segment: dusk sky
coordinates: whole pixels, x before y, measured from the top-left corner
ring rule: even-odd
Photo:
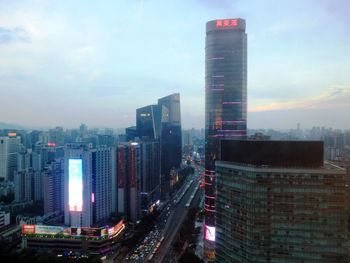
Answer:
[[[0,122],[13,123],[35,127],[47,127],[62,126],[67,128],[78,127],[80,123],[85,123],[90,127],[106,127],[117,128],[135,125],[135,108],[155,103],[157,99],[178,91],[181,97],[182,122],[184,128],[204,128],[204,81],[205,23],[216,18],[242,18],[246,20],[248,39],[248,128],[295,128],[299,121],[303,129],[315,126],[330,126],[334,128],[350,129],[350,1],[346,0],[190,0],[166,1],[162,0],[60,1],[33,0],[29,1],[0,0]]]

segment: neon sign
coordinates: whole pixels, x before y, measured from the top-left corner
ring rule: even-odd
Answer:
[[[80,159],[69,159],[69,193],[68,191],[69,197],[69,210],[72,211],[82,212],[83,198],[82,175],[82,160]]]
[[[238,25],[238,20],[236,19],[225,19],[223,20],[216,20],[216,26],[217,28],[228,27],[237,27]]]

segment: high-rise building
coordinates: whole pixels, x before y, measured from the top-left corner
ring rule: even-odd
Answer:
[[[103,223],[108,220],[112,212],[116,211],[116,200],[114,200],[116,191],[115,150],[113,147],[101,146],[95,149],[90,148],[87,144],[68,144],[65,152],[64,175],[64,188],[65,224],[78,227],[82,226],[87,227],[98,224]]]
[[[64,210],[63,193],[64,189],[63,180],[63,172],[64,164],[63,159],[57,159],[52,162],[45,167],[42,172],[43,176],[44,194],[44,213],[47,214],[51,212],[59,211],[61,214]]]
[[[109,219],[111,213],[116,210],[112,208],[114,203],[115,204],[112,200],[113,194],[116,190],[115,177],[115,148],[111,147],[101,146],[96,149],[91,150],[92,176],[92,206],[93,220],[94,224],[101,222],[102,223]]]
[[[25,201],[29,202],[34,201],[39,201],[43,200],[43,178],[41,172],[30,168],[28,169],[14,172],[14,182],[15,202],[21,202]]]
[[[20,143],[20,137],[15,135],[17,134],[15,133],[11,134],[11,132],[8,136],[4,136],[0,137],[0,180],[11,181],[13,181],[14,173],[15,170],[17,170],[17,156],[18,150]]]
[[[182,136],[181,123],[180,100],[180,94],[176,93],[159,99],[158,102],[159,107],[162,107],[161,112],[161,128],[160,137],[161,159],[161,193],[163,197],[166,197],[169,193],[171,189],[171,172],[172,170],[180,167],[182,155]]]
[[[141,213],[140,188],[141,190],[141,151],[140,144],[136,142],[127,143],[118,145],[117,152],[117,168],[118,204],[118,213],[125,214],[131,222],[135,222],[140,219]]]
[[[86,145],[76,144],[70,144],[66,146],[64,161],[64,209],[65,213],[64,220],[66,225],[77,227],[89,227],[93,224],[92,215],[92,203],[93,199],[92,190],[92,173],[91,152]]]
[[[245,20],[241,19],[219,19],[207,22],[206,26],[205,67],[205,90],[206,94],[205,111],[205,205],[205,229],[215,229],[215,160],[218,159],[220,146],[219,143],[221,138],[240,139],[245,138],[247,133],[247,36],[245,32]],[[213,240],[205,238],[204,243],[205,247],[204,252],[209,260],[215,257]]]
[[[152,140],[152,139],[156,139],[160,137],[161,121],[161,117],[162,117],[161,113],[162,107],[158,105],[150,105],[137,109],[136,112],[136,122],[137,136],[141,138],[146,137],[147,137]]]
[[[132,132],[127,129],[127,138],[130,140],[132,136],[140,138],[143,141],[153,141],[151,140],[159,141],[160,152],[161,192],[162,197],[165,199],[171,190],[171,171],[180,167],[182,155],[182,141],[180,101],[180,94],[175,93],[159,99],[157,105],[149,105],[136,110],[136,130]]]
[[[216,162],[217,182],[216,217],[216,262],[245,262],[249,263],[268,262],[349,262],[349,243],[348,239],[349,215],[349,195],[348,182],[345,169],[323,161],[323,143],[319,141],[246,141],[222,140],[221,145],[221,160]],[[205,234],[208,239],[215,239],[215,229],[207,229]]]
[[[154,204],[158,200],[160,199],[160,149],[158,140],[145,140],[141,142],[141,178],[140,182],[141,200],[141,209],[144,216],[149,210],[150,205]]]

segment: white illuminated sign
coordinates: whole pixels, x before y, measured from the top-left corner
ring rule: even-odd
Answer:
[[[69,193],[68,191],[69,199],[69,210],[72,211],[76,211],[80,212],[82,211],[83,201],[83,197],[82,176],[82,160],[80,159],[69,159]]]
[[[205,225],[205,239],[209,240],[210,241],[215,241],[215,227],[213,227]]]

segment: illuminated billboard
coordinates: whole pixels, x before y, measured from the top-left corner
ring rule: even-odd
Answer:
[[[118,235],[125,227],[123,220],[120,220],[116,226],[115,224],[115,226],[108,229],[108,234],[109,236]]]
[[[215,241],[215,227],[204,225],[205,231],[205,239],[211,241]]]
[[[82,173],[82,160],[80,159],[69,159],[69,187],[68,191],[69,201],[69,210],[72,211],[82,212],[83,200],[83,194]]]
[[[26,224],[22,225],[22,234],[35,234],[35,225],[24,225]]]
[[[55,235],[59,233],[62,233],[65,229],[65,227],[59,226],[40,225],[35,225],[35,234],[53,235]]]

